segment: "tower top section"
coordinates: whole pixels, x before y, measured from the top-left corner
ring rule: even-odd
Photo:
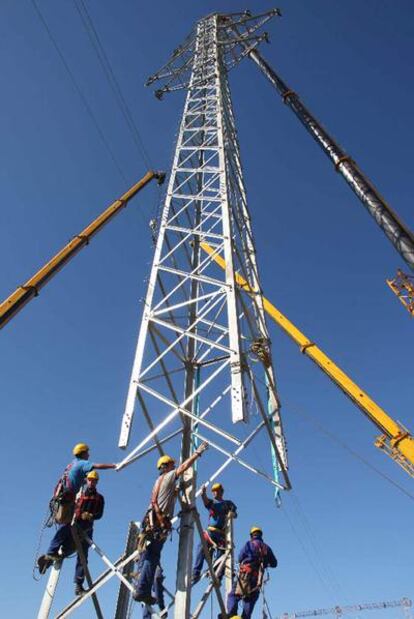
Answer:
[[[147,79],[146,86],[149,86],[158,81],[162,84],[154,93],[160,100],[165,93],[189,88],[194,62],[198,47],[198,41],[205,29],[214,27],[216,29],[217,45],[222,52],[222,61],[226,69],[230,70],[240,62],[250,51],[254,49],[263,41],[269,42],[268,32],[262,31],[263,26],[274,17],[282,15],[280,10],[276,8],[254,16],[250,11],[228,14],[214,13],[200,19],[181,45],[175,49],[167,63],[158,71]],[[202,86],[202,81],[211,76],[201,76],[199,82],[193,86]]]

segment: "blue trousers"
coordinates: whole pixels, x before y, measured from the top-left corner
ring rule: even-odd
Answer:
[[[235,586],[233,589],[228,596],[227,603],[227,612],[230,618],[231,617],[238,614],[238,609],[239,603],[241,599],[243,603],[241,619],[251,619],[255,605],[259,597],[260,592],[258,591],[255,592],[248,598],[243,599],[240,595],[235,595]]]
[[[195,561],[192,574],[193,578],[198,578],[202,571],[205,559],[203,548],[201,542],[198,547]],[[224,546],[225,540],[222,534],[212,531],[208,531],[208,534],[215,544],[219,546]],[[206,543],[209,550],[211,557],[214,552],[214,560],[216,560],[223,555],[224,549],[219,548],[215,548],[207,539]]]
[[[159,564],[156,568],[154,578],[153,585],[152,589],[158,605],[160,611],[165,610],[164,589],[163,585],[164,577],[163,570]],[[143,619],[151,619],[152,614],[150,610],[146,604],[143,608]],[[138,569],[140,570],[141,560],[138,565]]]
[[[56,554],[61,546],[64,556],[68,556],[74,552],[76,548],[72,535],[70,523],[64,525],[60,525],[50,543],[47,554]],[[85,574],[79,556],[78,554],[75,569],[74,583],[81,584],[84,582]],[[83,523],[84,522],[77,523],[92,540],[93,532],[93,526],[89,523]],[[89,544],[85,541],[82,541],[81,544],[86,561],[88,561]]]
[[[140,570],[139,568],[140,574],[136,590],[136,594],[144,596],[150,596],[154,582],[155,575],[157,567],[159,567],[161,553],[165,540],[153,539],[146,548],[142,554],[139,562]]]

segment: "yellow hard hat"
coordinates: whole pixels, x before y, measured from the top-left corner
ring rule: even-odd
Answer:
[[[221,490],[219,489],[224,490],[224,489],[221,483],[214,483],[212,486],[211,490],[214,491],[219,490]]]
[[[93,470],[89,472],[86,477],[88,478],[86,479],[92,479],[99,480],[99,475],[97,471],[95,470]]]
[[[168,455],[164,455],[159,458],[157,464],[157,468],[160,469],[161,467],[170,463],[175,463],[175,461],[172,457]]]
[[[263,532],[261,528],[257,526],[253,526],[250,530],[250,535],[254,534],[255,533],[261,533]]]
[[[83,452],[89,451],[89,447],[87,444],[83,443],[79,443],[75,445],[73,449],[73,455],[78,455]]]
[[[234,615],[229,619],[242,619],[240,615]]]

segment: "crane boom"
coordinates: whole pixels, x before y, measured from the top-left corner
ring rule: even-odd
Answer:
[[[383,434],[376,440],[375,445],[384,451],[411,476],[414,477],[414,438],[402,425],[395,421],[377,404],[371,399],[367,393],[363,390],[310,339],[267,299],[263,297],[265,311],[285,332],[292,339],[299,345],[301,352],[309,357],[359,408],[380,430]],[[225,269],[226,264],[224,259],[216,253],[215,249],[206,242],[201,242],[200,246],[205,252],[214,257],[215,261],[221,268]],[[236,273],[236,283],[249,295],[256,294],[241,275]]]
[[[399,269],[395,278],[385,280],[390,288],[407,310],[413,318],[414,316],[414,277],[406,274]]]
[[[414,238],[413,234],[392,209],[350,156],[339,146],[301,101],[297,93],[288,87],[257,49],[250,49],[248,43],[242,42],[247,54],[281,96],[284,102],[295,114],[310,134],[333,163],[336,171],[342,175],[345,180],[380,227],[410,268],[414,271]]]
[[[359,612],[357,611],[372,610],[377,610],[389,608],[396,608],[401,607],[409,612],[409,610],[412,606],[412,601],[407,598],[402,598],[401,600],[372,603],[359,604],[343,606],[337,606],[330,608],[309,610],[291,613],[285,613],[278,618],[281,619],[297,619],[306,617],[326,615],[333,615],[340,617],[345,614]]]
[[[24,307],[30,300],[38,295],[41,288],[68,262],[74,257],[80,249],[89,244],[90,239],[118,214],[138,192],[154,179],[161,183],[165,177],[164,173],[149,171],[143,177],[118,199],[114,202],[90,224],[77,235],[37,272],[0,304],[0,329]]]

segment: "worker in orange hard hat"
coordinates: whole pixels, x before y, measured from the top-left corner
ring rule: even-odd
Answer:
[[[217,561],[223,554],[225,550],[226,523],[230,513],[235,519],[237,516],[237,507],[232,501],[223,499],[224,489],[221,483],[214,483],[211,489],[214,498],[208,498],[206,485],[203,486],[201,496],[203,502],[205,507],[209,512],[209,517],[207,529],[203,533],[205,541],[211,556]],[[202,543],[198,548],[192,575],[192,585],[196,584],[200,579],[205,557]]]
[[[250,528],[250,540],[244,545],[239,554],[239,571],[227,600],[227,613],[231,618],[238,610],[239,601],[243,601],[243,606],[242,619],[251,619],[255,605],[259,596],[263,581],[264,570],[269,567],[273,568],[277,567],[277,560],[271,548],[263,540],[263,533],[261,527],[256,525]]]
[[[96,470],[92,470],[86,476],[86,482],[78,494],[75,502],[74,519],[74,524],[79,528],[79,536],[83,553],[87,563],[89,547],[89,543],[83,538],[83,534],[87,535],[90,540],[93,536],[93,527],[94,521],[102,517],[104,509],[104,496],[97,492],[97,484],[100,476]],[[39,558],[39,570],[43,573],[48,569],[55,559],[61,559],[73,553],[76,549],[76,545],[73,538],[71,524],[69,523],[60,526],[50,544],[47,554]],[[80,558],[78,554],[75,570],[75,595],[81,595],[84,593],[83,584],[85,576],[83,566]]]
[[[135,593],[132,598],[149,606],[157,601],[151,594],[156,570],[160,563],[161,552],[166,539],[171,529],[171,520],[173,516],[177,495],[177,480],[201,456],[208,447],[208,443],[203,442],[189,458],[176,468],[174,459],[168,455],[161,456],[156,464],[159,471],[159,477],[153,488],[150,503],[143,522],[142,539],[143,550],[140,557],[138,569],[139,575]]]
[[[115,469],[117,464],[106,464],[94,463],[89,460],[89,446],[85,443],[77,443],[74,447],[72,451],[74,458],[67,466],[64,471],[55,488],[50,504],[50,513],[49,522],[64,526],[71,523],[74,513],[76,496],[79,491],[85,482],[87,474],[94,470]],[[55,548],[55,541],[60,539],[60,528],[59,528],[49,547],[47,554],[39,557],[38,564],[40,573],[44,573],[50,564],[50,562],[61,558],[58,553],[59,547]],[[45,568],[45,555],[49,558]]]

